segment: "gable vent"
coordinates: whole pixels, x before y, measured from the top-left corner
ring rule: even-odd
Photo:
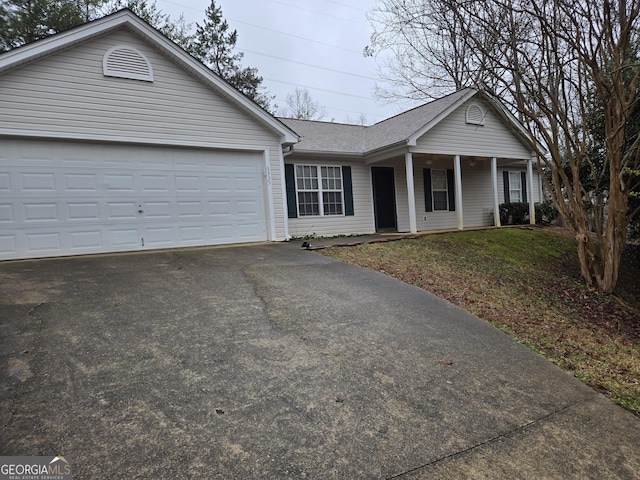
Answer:
[[[106,76],[139,80],[153,82],[153,72],[152,67],[147,57],[137,49],[133,47],[120,45],[110,48],[105,54],[103,58],[103,74]]]
[[[481,107],[476,104],[472,104],[467,107],[466,112],[466,123],[470,124],[479,125],[484,125],[485,113]]]

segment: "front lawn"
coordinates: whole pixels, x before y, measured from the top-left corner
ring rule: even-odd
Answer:
[[[379,271],[434,293],[490,322],[635,414],[640,416],[640,246],[629,246],[624,256],[616,295],[604,295],[586,288],[580,277],[575,246],[570,236],[557,229],[505,228],[423,236],[418,238],[348,247],[331,247],[321,252],[339,260]]]

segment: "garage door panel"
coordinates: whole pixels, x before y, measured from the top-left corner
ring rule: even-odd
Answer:
[[[173,189],[171,184],[172,182],[169,173],[157,175],[149,174],[142,174],[139,176],[141,185],[139,190],[143,193],[170,193]]]
[[[21,190],[26,193],[49,193],[57,191],[54,173],[22,173],[20,176],[21,186]]]
[[[40,202],[24,203],[24,223],[38,223],[47,222],[52,223],[60,220],[57,203]]]
[[[75,222],[87,221],[96,223],[100,221],[100,210],[98,202],[67,202],[68,221]]]
[[[165,201],[146,201],[142,206],[144,218],[149,220],[162,219],[169,219],[173,217],[172,208],[171,202]]]
[[[72,193],[78,192],[83,194],[90,193],[96,193],[98,190],[98,183],[96,174],[88,173],[65,173],[64,178],[65,192]]]
[[[267,240],[265,199],[262,170],[262,155],[257,153],[221,152],[203,150],[80,144],[67,142],[5,141],[7,157],[0,157],[0,259],[122,251],[197,245],[206,245]]]
[[[106,200],[107,208],[107,220],[110,221],[135,220],[138,218],[136,214],[138,209],[136,201],[110,201]]]
[[[12,204],[0,204],[0,223],[13,223],[14,221],[13,207]]]
[[[109,228],[106,237],[107,237],[106,248],[112,247],[115,250],[121,249],[124,250],[134,250],[141,247],[141,238],[137,228]]]
[[[86,249],[90,249],[99,248],[103,243],[102,233],[100,229],[91,230],[71,231],[69,232],[70,248],[75,251]]]
[[[197,175],[175,175],[175,184],[176,194],[189,194],[198,193],[202,191],[202,186],[201,177]]]
[[[60,251],[62,248],[61,238],[62,234],[57,232],[47,232],[37,233],[27,232],[26,235],[27,251],[32,252],[51,252]]]
[[[181,244],[188,245],[200,245],[204,244],[207,240],[207,229],[202,225],[181,225],[178,230],[179,240]]]
[[[142,229],[142,238],[145,245],[149,247],[164,247],[173,246],[174,242],[173,227],[160,226],[154,227],[147,226]]]
[[[18,250],[17,249],[18,242],[15,234],[4,234],[0,236],[0,255],[5,255],[9,256]]]
[[[104,190],[107,194],[111,192],[120,193],[135,193],[135,182],[133,174],[122,174],[108,173],[104,175]]]
[[[0,192],[3,193],[7,193],[11,192],[11,175],[7,172],[0,172]]]
[[[205,217],[204,205],[202,201],[194,200],[192,201],[177,201],[177,214],[179,218],[184,219],[192,219],[196,217],[203,218]]]

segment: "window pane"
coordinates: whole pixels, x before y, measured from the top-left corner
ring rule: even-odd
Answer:
[[[318,192],[298,192],[298,200],[299,216],[312,216],[320,214],[319,209],[318,196]]]
[[[342,196],[340,192],[323,192],[323,206],[325,215],[342,215],[343,211],[342,200]]]
[[[432,190],[442,190],[447,191],[447,179],[446,170],[432,170],[431,174],[432,180]]]
[[[510,189],[516,190],[520,190],[521,188],[521,177],[520,172],[509,172],[509,179]]]
[[[434,211],[443,210],[448,210],[448,195],[446,191],[432,191],[433,199],[433,205]]]
[[[296,181],[298,190],[317,190],[318,186],[317,177],[317,168],[314,166],[302,166],[298,165],[296,168]]]

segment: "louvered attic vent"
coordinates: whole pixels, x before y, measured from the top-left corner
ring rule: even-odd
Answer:
[[[467,107],[466,112],[466,123],[470,124],[479,125],[484,125],[485,114],[481,107],[476,104],[472,104]]]
[[[147,57],[137,49],[130,46],[121,45],[110,48],[103,57],[103,74],[106,76],[131,79],[153,82],[153,72],[152,67]]]

